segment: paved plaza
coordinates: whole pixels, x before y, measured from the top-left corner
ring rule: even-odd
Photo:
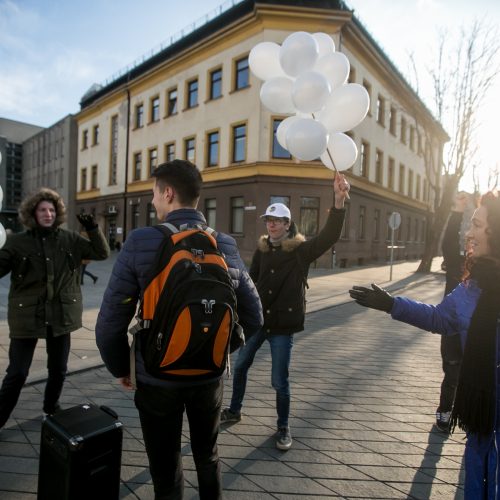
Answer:
[[[339,271],[311,270],[306,330],[295,336],[291,370],[292,391],[291,428],[294,441],[291,450],[284,452],[275,449],[273,436],[275,429],[275,394],[270,383],[270,352],[266,343],[259,352],[250,373],[241,422],[223,428],[219,440],[219,452],[223,466],[224,498],[237,500],[358,498],[377,499],[463,499],[463,432],[448,437],[433,427],[441,379],[439,337],[391,320],[387,314],[362,308],[351,301],[347,293],[349,286],[376,282],[387,288],[420,300],[437,303],[443,295],[444,280],[437,260],[432,273],[427,275],[415,274],[418,262],[397,263],[393,269],[393,281],[389,282],[389,266],[355,268]],[[109,261],[91,263],[89,270],[100,277],[97,285],[88,279],[83,287],[85,298],[84,328],[73,334],[69,376],[61,400],[63,407],[89,402],[113,407],[124,425],[121,499],[154,499],[137,412],[133,403],[133,393],[124,391],[102,365],[93,337],[93,327],[101,299],[116,253]],[[37,350],[30,379],[11,418],[0,435],[0,498],[8,500],[36,499],[42,396],[44,387],[45,355],[43,340]],[[5,307],[8,278],[0,279],[0,371],[5,370],[8,344]],[[186,424],[183,448],[187,499],[197,499],[195,470],[190,451]],[[231,378],[225,385],[225,402],[231,397]]]

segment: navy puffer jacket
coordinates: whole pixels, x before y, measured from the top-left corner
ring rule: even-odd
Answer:
[[[97,319],[96,330],[96,341],[103,360],[110,372],[116,377],[128,376],[130,372],[130,352],[128,334],[129,325],[135,314],[140,296],[146,285],[146,280],[159,246],[164,238],[163,234],[155,227],[144,227],[133,231],[129,234],[114,266]],[[260,329],[263,323],[262,308],[258,294],[241,258],[235,240],[225,233],[217,233],[217,244],[224,255],[234,282],[238,303],[238,317],[247,337],[252,335]],[[194,209],[180,209],[172,212],[167,216],[166,221],[177,226],[184,224],[191,226],[198,224],[207,225],[202,213]],[[141,356],[137,351],[136,368],[137,381],[150,385],[170,386],[177,385],[184,385],[187,383],[164,381],[153,377],[145,372]]]

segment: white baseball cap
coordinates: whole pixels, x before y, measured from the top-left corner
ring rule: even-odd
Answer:
[[[268,216],[282,218],[286,218],[291,221],[291,215],[290,211],[288,207],[282,203],[274,203],[267,207],[265,214],[261,215],[262,218]]]

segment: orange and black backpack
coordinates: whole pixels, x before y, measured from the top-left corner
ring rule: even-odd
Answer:
[[[223,254],[219,251],[215,237],[216,233],[211,228],[199,226],[192,227],[182,226],[178,228],[171,224],[165,223],[154,227],[164,233],[165,238],[157,254],[144,290],[139,310],[139,323],[141,327],[138,340],[146,371],[156,377],[168,380],[182,380],[209,379],[222,374],[226,367],[231,344],[236,348],[244,342],[243,332],[237,321],[237,302],[233,284]]]

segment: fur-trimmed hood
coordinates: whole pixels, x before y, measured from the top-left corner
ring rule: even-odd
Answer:
[[[20,221],[27,229],[35,229],[38,225],[35,216],[35,210],[38,204],[42,201],[48,201],[54,204],[56,211],[56,217],[54,223],[54,228],[58,227],[66,221],[66,208],[62,197],[54,190],[47,188],[40,188],[38,191],[24,199],[19,207],[18,212]]]
[[[281,246],[282,250],[286,252],[290,252],[294,250],[301,244],[305,241],[305,237],[301,233],[297,233],[292,237],[286,239],[282,241]],[[268,235],[262,235],[259,239],[257,244],[258,248],[262,252],[269,252],[271,247]]]

